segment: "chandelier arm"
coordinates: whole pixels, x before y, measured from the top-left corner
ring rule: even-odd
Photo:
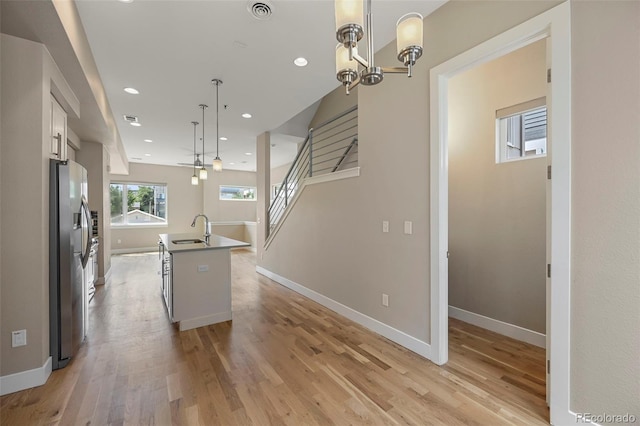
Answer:
[[[351,47],[349,48],[350,56],[350,60],[351,60],[355,59],[359,64],[366,68],[369,66],[368,61],[364,58],[363,58],[358,54],[357,47]]]
[[[407,74],[409,71],[409,67],[383,67],[381,68],[384,73]]]

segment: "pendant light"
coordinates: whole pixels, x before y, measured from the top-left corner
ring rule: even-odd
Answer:
[[[207,180],[208,174],[206,169],[205,168],[205,153],[204,149],[205,137],[204,135],[205,129],[204,121],[205,117],[205,110],[208,106],[204,104],[200,104],[199,106],[202,110],[202,122],[203,126],[202,135],[202,154],[203,158],[202,161],[202,166],[199,171],[199,178],[202,180]]]
[[[192,177],[191,178],[191,184],[194,185],[198,185],[198,177],[196,174],[196,127],[199,123],[194,121],[190,123],[192,123],[194,127],[194,152],[193,167],[194,173]]]
[[[216,87],[216,156],[213,162],[213,170],[216,172],[221,172],[223,168],[223,163],[219,156],[219,102],[218,98],[219,86],[224,83],[219,79],[213,79],[212,82]]]
[[[373,19],[371,11],[371,0],[335,0],[335,7],[336,37],[339,43],[336,49],[336,77],[345,86],[347,95],[357,84],[370,85],[376,85],[382,81],[385,73],[401,73],[411,77],[413,67],[422,55],[423,51],[423,16],[418,13],[410,13],[403,16],[396,23],[397,45],[397,58],[405,67],[378,67],[374,63],[373,28]],[[358,44],[363,38],[366,40],[367,50],[366,58],[361,56],[358,51]],[[362,65],[362,70],[358,72],[358,65]]]

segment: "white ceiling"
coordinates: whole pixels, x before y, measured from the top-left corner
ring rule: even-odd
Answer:
[[[247,10],[255,1],[237,0],[178,1],[136,0],[132,2],[80,0],[77,5],[108,99],[130,162],[175,165],[181,162],[191,162],[193,157],[193,121],[202,122],[201,102],[210,106],[205,113],[205,161],[210,164],[216,149],[215,87],[210,83],[213,78],[224,80],[219,89],[220,107],[220,135],[229,138],[218,145],[225,169],[255,170],[255,136],[272,130],[272,167],[284,164],[295,155],[295,143],[302,140],[301,134],[279,134],[277,129],[306,128],[320,99],[338,85],[334,69],[335,30],[334,25],[334,2],[330,0],[306,0],[270,1],[274,14],[267,20],[257,20]],[[395,39],[395,21],[406,12],[415,11],[427,15],[445,2],[438,1],[373,0],[374,41],[378,49]],[[137,116],[142,126],[134,127],[124,121],[124,114]],[[293,59],[304,56],[309,63],[304,69],[293,65]],[[126,87],[134,87],[140,91],[140,95],[129,95],[122,90]],[[202,151],[201,124],[198,128],[197,150]],[[295,126],[287,122],[301,112]],[[245,111],[253,115],[250,120],[240,117]]]

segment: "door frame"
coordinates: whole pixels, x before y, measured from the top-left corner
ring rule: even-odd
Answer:
[[[570,5],[567,1],[431,69],[430,74],[430,244],[431,284],[430,300],[431,314],[431,360],[440,366],[448,361],[448,121],[448,79],[473,67],[500,57],[541,39],[549,38],[547,55],[552,65],[552,81],[548,88],[549,132],[550,143],[547,156],[552,172],[550,187],[550,211],[551,223],[546,225],[549,229],[550,249],[547,258],[552,266],[547,281],[548,297],[547,310],[549,317],[548,354],[554,375],[548,375],[550,394],[549,402],[551,423],[560,424],[575,422],[575,416],[570,410],[569,402],[570,376],[570,295],[571,261],[571,56]]]

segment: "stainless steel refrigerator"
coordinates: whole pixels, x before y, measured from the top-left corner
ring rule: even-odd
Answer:
[[[91,246],[91,217],[87,199],[88,188],[87,183],[87,171],[80,165],[72,161],[51,160],[50,167],[50,351],[52,359],[52,368],[57,369],[65,367],[77,351],[86,336],[88,317],[88,301],[84,270],[89,258]]]

